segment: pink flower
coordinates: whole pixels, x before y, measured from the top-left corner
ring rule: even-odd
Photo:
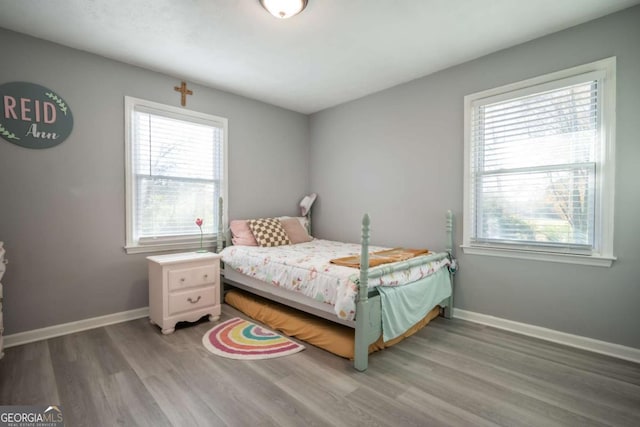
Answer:
[[[203,248],[203,232],[202,227],[203,223],[203,219],[199,218],[196,218],[195,223],[198,227],[199,227],[201,236],[200,237],[200,251],[204,251]]]

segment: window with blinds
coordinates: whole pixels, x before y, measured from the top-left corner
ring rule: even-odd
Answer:
[[[604,250],[610,250],[607,222],[612,218],[612,191],[611,180],[612,142],[608,128],[612,125],[611,112],[604,111],[612,106],[607,98],[611,97],[612,78],[607,67],[595,69],[540,78],[533,84],[529,82],[466,97],[466,155],[465,212],[468,217],[465,226],[465,245],[585,256],[602,255]]]
[[[226,181],[226,119],[127,97],[125,101],[128,120],[128,151],[127,248],[144,247],[145,251],[154,246],[166,251],[168,244],[173,249],[192,247],[200,241],[200,230],[195,223],[196,218],[204,218],[202,229],[206,242],[212,241],[219,221],[217,203],[219,197],[225,195]]]

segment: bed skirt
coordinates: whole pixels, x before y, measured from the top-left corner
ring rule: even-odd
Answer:
[[[229,290],[225,296],[225,302],[250,317],[284,334],[298,339],[342,357],[349,359],[354,359],[354,329],[303,312],[252,294],[237,290]],[[439,315],[440,307],[436,306],[421,320],[403,334],[385,343],[382,336],[374,343],[369,346],[369,353],[384,349],[393,345],[414,334],[425,326],[433,319]]]

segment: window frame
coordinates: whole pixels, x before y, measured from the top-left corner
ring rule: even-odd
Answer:
[[[146,253],[187,249],[200,249],[200,236],[196,233],[192,236],[174,236],[160,237],[152,239],[144,238],[138,240],[134,239],[134,212],[136,200],[136,195],[134,169],[132,162],[134,145],[133,140],[133,115],[135,108],[139,106],[149,110],[156,110],[161,115],[183,120],[220,127],[223,132],[222,162],[223,166],[222,183],[220,187],[221,197],[227,201],[228,189],[228,119],[221,117],[186,109],[128,96],[124,96],[125,122],[125,244],[124,248],[127,254]],[[217,224],[214,224],[214,234],[204,234],[203,247],[210,247],[217,241]],[[222,222],[223,230],[227,230],[228,216],[227,204],[223,203]],[[220,209],[217,205],[213,209]],[[197,230],[195,223],[193,230]]]
[[[616,56],[605,59],[471,94],[464,97],[464,168],[463,243],[461,247],[465,254],[482,255],[597,266],[610,267],[615,259],[613,248],[615,185],[615,156]],[[600,149],[596,163],[596,181],[595,185],[596,205],[594,228],[594,238],[596,242],[596,249],[589,254],[585,254],[556,251],[519,244],[476,243],[472,241],[474,230],[471,204],[474,197],[472,181],[472,164],[476,159],[472,150],[472,122],[474,105],[489,98],[493,101],[513,99],[526,94],[542,92],[546,89],[563,87],[570,84],[559,85],[558,82],[567,82],[594,73],[601,74],[602,92],[600,119]]]

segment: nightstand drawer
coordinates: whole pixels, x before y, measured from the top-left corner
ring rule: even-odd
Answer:
[[[168,282],[169,290],[176,290],[208,284],[216,284],[218,280],[217,273],[218,273],[218,269],[217,265],[209,265],[201,267],[171,270],[168,273]]]
[[[190,291],[177,293],[173,293],[169,295],[168,307],[169,315],[185,311],[197,309],[208,306],[216,305],[217,288],[210,286]]]

